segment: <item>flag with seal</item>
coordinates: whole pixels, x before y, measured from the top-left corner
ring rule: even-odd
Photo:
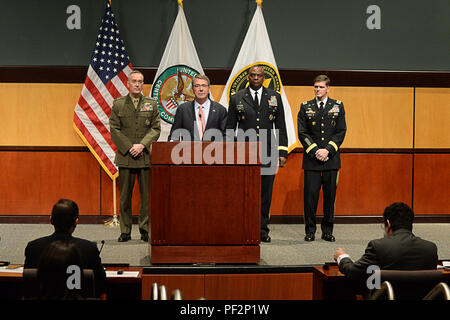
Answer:
[[[290,153],[297,145],[297,141],[293,119],[291,109],[283,87],[274,56],[270,40],[265,23],[261,6],[262,0],[257,0],[257,7],[237,58],[229,78],[226,84],[219,103],[228,108],[230,98],[235,92],[248,86],[248,82],[247,78],[250,68],[255,65],[259,65],[263,68],[265,79],[263,86],[279,92],[281,96],[284,108],[286,127],[288,139],[288,149]]]
[[[161,133],[158,141],[167,141],[171,126],[173,122],[177,107],[184,102],[195,100],[192,85],[192,79],[198,74],[204,74],[203,70],[194,45],[184,13],[182,0],[178,0],[178,13],[170,35],[162,58],[154,79],[150,95],[157,100],[161,118]]]

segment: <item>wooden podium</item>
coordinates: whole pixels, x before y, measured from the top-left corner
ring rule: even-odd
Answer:
[[[260,209],[261,195],[260,160],[257,142],[153,142],[152,147],[150,220],[151,239],[150,244],[151,264],[166,263],[258,263],[260,259]]]

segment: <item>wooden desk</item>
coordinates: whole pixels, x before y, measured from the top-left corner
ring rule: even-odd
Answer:
[[[107,300],[141,300],[142,296],[142,268],[134,267],[128,267],[124,268],[116,267],[108,267],[105,271],[112,271],[116,272],[122,270],[125,272],[134,271],[138,271],[138,277],[133,277],[119,276],[109,277],[107,274],[106,288]]]
[[[350,280],[343,275],[339,270],[337,266],[331,265],[327,270],[322,266],[317,266],[313,267],[313,300],[333,300],[337,299],[342,300],[355,300],[358,294],[362,293],[364,289],[360,282]]]
[[[322,266],[317,266],[313,267],[313,300],[351,300],[360,299],[365,292],[368,292],[364,281],[357,281],[351,280],[341,273],[337,265],[331,265],[327,270]],[[450,270],[446,269],[442,269],[444,276],[444,280],[448,283],[450,280]]]
[[[128,277],[124,276],[110,277],[107,276],[106,287],[107,300],[141,300],[142,294],[142,268],[134,267],[108,267],[105,271],[116,271],[120,270],[127,271],[138,271],[138,277]],[[23,294],[23,282],[22,273],[12,272],[0,272],[0,300],[18,300],[22,298]]]

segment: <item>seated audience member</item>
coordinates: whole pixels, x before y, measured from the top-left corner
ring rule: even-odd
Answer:
[[[36,239],[28,243],[25,250],[25,259],[24,268],[37,268],[43,253],[49,244],[55,241],[60,240],[75,244],[80,253],[82,261],[82,268],[87,269],[92,269],[94,273],[95,285],[95,291],[98,296],[105,292],[106,273],[103,267],[96,243],[84,239],[73,237],[72,235],[78,223],[79,210],[77,205],[74,201],[66,199],[61,199],[53,206],[51,217],[51,223],[56,231],[51,235]]]
[[[83,276],[82,259],[79,251],[74,243],[59,240],[49,244],[42,254],[40,261],[38,265],[37,278],[39,286],[39,292],[38,299],[47,300],[78,300],[83,299],[84,280]],[[79,270],[69,269],[72,266],[76,266]],[[78,276],[78,279],[73,278]],[[68,277],[74,277],[71,279]]]
[[[407,205],[403,203],[394,203],[385,208],[383,215],[384,221],[385,237],[383,238],[370,241],[362,257],[354,263],[350,257],[343,249],[338,248],[334,255],[335,262],[337,261],[340,271],[351,279],[360,279],[368,276],[367,272],[367,268],[372,265],[378,266],[382,270],[423,270],[436,269],[438,260],[437,248],[435,244],[417,237],[412,233],[414,214],[413,210]]]

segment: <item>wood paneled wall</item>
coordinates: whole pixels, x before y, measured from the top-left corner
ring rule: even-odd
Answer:
[[[441,154],[438,150],[450,148],[450,88],[344,87],[332,87],[330,96],[343,101],[346,109],[348,132],[342,148],[358,149],[365,153],[343,153],[336,207],[336,215],[379,215],[386,204],[393,201],[403,201],[413,205],[417,214],[450,214],[450,199],[430,191],[438,190],[443,194],[449,194],[450,155],[446,152]],[[2,124],[0,128],[0,177],[4,183],[0,184],[0,215],[24,215],[47,214],[54,203],[61,197],[72,198],[78,202],[83,215],[111,215],[113,211],[112,182],[84,146],[72,127],[73,111],[81,91],[82,84],[68,84],[0,83]],[[297,215],[303,213],[303,173],[301,169],[301,153],[291,153],[287,167],[280,169],[275,182],[273,201],[271,215]],[[286,94],[290,104],[295,126],[300,103],[313,97],[312,86],[285,86]],[[211,89],[214,100],[219,101],[224,85],[213,85]],[[133,198],[134,212],[138,212],[139,196]],[[149,95],[151,85],[144,85],[144,94]],[[425,154],[414,153],[424,148],[428,150]]]
[[[418,130],[415,137],[418,143],[417,147],[429,147],[450,148],[450,139],[448,134],[450,114],[450,89],[416,89],[416,109],[414,109],[414,88],[346,87],[332,87],[330,96],[343,101],[345,105],[348,132],[342,148],[413,148],[414,126],[414,113]],[[2,83],[0,87],[0,94],[3,98],[0,104],[0,112],[4,115],[0,138],[0,146],[84,146],[82,142],[73,129],[73,112],[82,88],[82,84],[56,84]],[[290,105],[295,127],[297,132],[297,114],[301,102],[313,98],[312,87],[292,86],[285,86],[286,94]],[[211,91],[215,100],[219,102],[224,86],[212,86]],[[144,94],[149,94],[151,85],[145,85]],[[438,103],[440,112],[430,112],[430,104],[435,111]]]
[[[450,88],[417,88],[415,94],[415,148],[450,148]]]
[[[341,154],[342,167],[340,171],[335,206],[335,215],[380,215],[388,203],[401,201],[411,205],[412,199],[412,177],[413,155],[409,154],[345,154]],[[271,210],[271,215],[303,215],[303,198],[303,184],[304,174],[302,168],[302,153],[290,154],[287,166],[278,170],[275,182]],[[322,214],[322,192],[319,199],[318,214]]]

